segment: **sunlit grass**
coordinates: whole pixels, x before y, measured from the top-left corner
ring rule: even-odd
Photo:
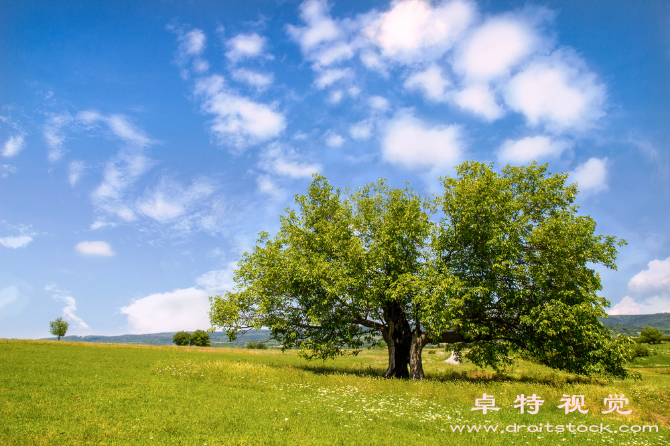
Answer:
[[[294,351],[162,347],[0,340],[0,445],[59,444],[182,444],[197,445],[260,444],[469,444],[497,445],[516,444],[625,444],[666,445],[670,443],[670,372],[668,367],[646,367],[636,362],[642,379],[621,381],[579,377],[523,361],[502,373],[479,369],[471,364],[453,365],[442,363],[447,356],[442,353],[424,355],[427,380],[420,382],[380,379],[386,364],[385,350],[364,351],[360,356],[309,362],[297,357]],[[609,424],[612,429],[621,424],[659,424],[659,433],[620,434],[601,433],[454,433],[450,427],[455,424],[482,425],[541,424]],[[537,415],[521,414],[513,406],[516,395],[535,393],[546,401]],[[611,394],[626,394],[632,415],[602,414],[604,398]],[[585,395],[587,414],[574,412],[567,415],[558,406],[564,393]],[[483,393],[494,396],[500,411],[484,414],[470,410]]]

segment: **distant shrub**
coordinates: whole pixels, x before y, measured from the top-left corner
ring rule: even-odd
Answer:
[[[640,332],[641,342],[651,344],[661,344],[663,337],[663,335],[658,328],[653,328],[648,325]]]
[[[430,350],[429,349],[428,354],[436,354],[436,350]]]
[[[640,357],[646,357],[650,356],[650,350],[645,346],[640,344],[636,344],[632,346],[631,351],[631,359],[634,359]]]
[[[266,349],[268,348],[264,342],[259,341],[255,342],[256,341],[252,341],[248,343],[247,342],[246,348],[249,349]]]
[[[173,343],[179,346],[186,346],[190,345],[191,341],[191,335],[186,331],[178,331],[173,337]]]
[[[206,331],[202,330],[195,330],[191,335],[190,344],[195,346],[206,347],[210,347],[210,335]]]

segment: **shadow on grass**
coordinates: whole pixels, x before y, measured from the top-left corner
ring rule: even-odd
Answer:
[[[449,382],[462,382],[477,383],[500,382],[540,384],[554,386],[562,386],[568,384],[579,384],[606,385],[611,381],[604,378],[565,374],[557,371],[550,371],[545,374],[507,374],[503,372],[490,371],[479,369],[466,369],[462,370],[450,370],[439,372],[426,372],[426,381]],[[322,375],[348,375],[362,377],[374,377],[381,378],[386,369],[371,365],[363,366],[339,366],[324,364],[310,364],[298,365],[292,364],[291,368]]]

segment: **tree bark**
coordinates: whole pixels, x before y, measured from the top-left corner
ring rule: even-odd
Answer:
[[[419,327],[415,327],[413,332],[410,353],[410,375],[413,380],[424,380],[424,373],[422,365],[422,350],[429,341],[428,336],[421,331]]]
[[[401,306],[396,303],[390,303],[384,310],[384,316],[389,327],[387,331],[382,330],[382,335],[387,345],[389,357],[389,365],[383,376],[389,378],[409,378],[408,368],[410,360],[410,352],[412,341],[412,332],[404,311]]]

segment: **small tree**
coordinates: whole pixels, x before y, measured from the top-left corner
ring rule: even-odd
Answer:
[[[206,347],[210,347],[210,335],[206,332],[202,330],[197,330],[192,333],[190,340],[190,344],[195,346]]]
[[[191,344],[191,335],[186,331],[178,331],[173,337],[173,343],[174,343],[179,346],[187,346]]]
[[[55,320],[50,322],[50,333],[53,335],[58,337],[58,340],[60,340],[60,337],[65,335],[69,327],[69,323],[61,318],[63,317],[59,317]]]
[[[644,343],[653,344],[660,344],[663,339],[663,335],[658,328],[653,328],[648,325],[640,332],[640,342]]]

